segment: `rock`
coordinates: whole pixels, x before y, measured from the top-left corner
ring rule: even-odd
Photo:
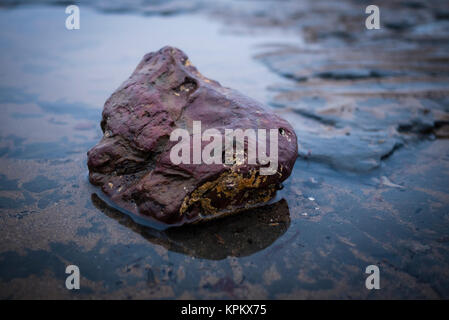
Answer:
[[[229,214],[268,202],[275,194],[279,184],[290,175],[297,156],[297,139],[293,129],[286,121],[263,108],[261,104],[200,74],[181,50],[165,46],[159,51],[145,55],[129,79],[122,84],[105,103],[101,124],[104,135],[100,142],[88,152],[89,179],[92,184],[98,185],[111,201],[122,209],[139,217],[140,221],[157,221],[172,225],[196,222]],[[193,137],[193,121],[201,121],[202,132],[213,127],[223,134],[225,129],[275,129],[278,133],[278,163],[275,174],[261,175],[262,165],[236,161],[232,164],[174,164],[170,159],[170,150],[178,141],[171,141],[170,136],[174,129],[185,129]],[[207,145],[207,141],[200,144],[201,151]],[[190,145],[190,156],[195,148]],[[245,160],[248,150],[245,142]]]

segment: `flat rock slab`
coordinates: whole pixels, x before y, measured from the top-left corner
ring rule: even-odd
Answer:
[[[122,84],[105,103],[101,124],[104,135],[100,142],[88,152],[89,177],[92,184],[99,185],[110,200],[124,210],[142,217],[151,217],[166,224],[183,224],[222,216],[265,203],[274,197],[280,183],[290,175],[298,154],[297,139],[293,129],[285,120],[267,110],[258,102],[201,75],[181,50],[165,46],[159,51],[145,55],[129,79]],[[179,142],[169,140],[174,129],[187,129],[193,141],[193,121],[201,121],[201,130],[216,129],[223,135],[226,129],[256,129],[276,130],[278,137],[278,165],[274,174],[260,175],[262,165],[236,161],[232,164],[191,164],[174,164],[170,158],[171,148]],[[247,159],[248,140],[245,144],[245,159]],[[202,142],[201,151],[209,142]],[[190,156],[194,151],[191,143]],[[270,144],[267,140],[267,149]]]

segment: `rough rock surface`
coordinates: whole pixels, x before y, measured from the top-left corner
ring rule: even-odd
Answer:
[[[280,183],[290,175],[297,156],[297,139],[293,129],[286,121],[264,109],[259,103],[200,74],[181,50],[170,47],[165,47],[157,52],[146,54],[129,79],[122,84],[105,103],[101,124],[104,135],[101,141],[88,152],[89,179],[93,184],[101,186],[104,193],[119,207],[141,216],[150,216],[159,221],[170,224],[189,223],[234,212],[269,201],[275,195]],[[225,129],[278,129],[278,169],[274,175],[259,175],[260,164],[251,165],[246,162],[231,165],[219,164],[173,164],[170,159],[170,149],[177,143],[169,140],[171,132],[177,128],[187,129],[192,136],[193,121],[201,121],[202,131],[213,127],[223,133]],[[203,142],[202,148],[209,143]]]

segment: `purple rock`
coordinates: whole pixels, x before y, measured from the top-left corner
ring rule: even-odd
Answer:
[[[180,225],[222,216],[266,203],[273,198],[280,184],[290,175],[297,157],[297,139],[293,129],[287,122],[265,108],[259,103],[200,74],[180,49],[165,47],[157,52],[146,54],[133,73],[111,96],[104,105],[101,124],[104,135],[100,142],[88,152],[89,179],[93,184],[98,185],[110,200],[119,207],[142,218],[149,217],[166,224]],[[267,129],[267,154],[271,156],[269,130],[276,130],[278,142],[276,167],[273,174],[263,174],[263,170],[272,165],[248,161],[249,140],[244,140],[244,162],[236,156],[233,163],[225,163],[225,146],[223,137],[223,154],[218,158],[223,159],[222,163],[205,164],[200,154],[210,142],[199,140],[200,156],[195,148],[194,121],[201,122],[201,132],[213,128],[224,135],[226,129],[255,129]],[[191,141],[187,149],[191,158],[199,157],[200,163],[174,163],[170,155],[173,147],[180,144],[169,137],[175,129],[185,129]]]

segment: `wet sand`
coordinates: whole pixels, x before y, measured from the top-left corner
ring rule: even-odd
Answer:
[[[381,31],[364,29],[364,7],[355,2],[303,1],[266,2],[265,7],[251,1],[220,1],[213,5],[198,1],[182,6],[174,2],[166,8],[137,6],[126,12],[100,1],[81,7],[81,30],[67,31],[64,27],[64,6],[10,6],[0,9],[0,105],[2,112],[0,133],[0,299],[47,298],[78,299],[204,298],[318,298],[322,299],[449,298],[449,112],[448,7],[441,1],[381,2]],[[130,74],[144,54],[168,44],[182,48],[205,75],[261,101],[290,122],[297,133],[300,153],[293,172],[273,205],[202,226],[157,231],[137,225],[125,215],[103,203],[87,180],[86,151],[101,138],[99,122],[104,101]],[[65,289],[65,266],[77,264],[81,272],[81,289],[75,292]],[[365,289],[365,267],[372,264],[380,266],[381,290]]]

